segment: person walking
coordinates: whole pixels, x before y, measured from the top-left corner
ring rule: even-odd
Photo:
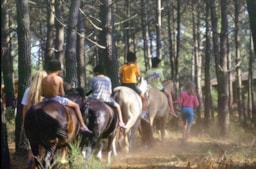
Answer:
[[[199,106],[199,102],[195,91],[195,86],[193,82],[191,81],[187,81],[184,85],[183,90],[180,95],[177,102],[180,106],[181,104],[181,115],[184,125],[183,130],[183,134],[182,143],[186,143],[190,135],[192,125],[194,118],[194,109],[198,107]]]

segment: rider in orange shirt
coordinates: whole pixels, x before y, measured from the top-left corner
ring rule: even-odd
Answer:
[[[135,53],[131,52],[128,52],[127,57],[127,63],[123,64],[119,72],[120,76],[121,85],[124,86],[128,87],[132,89],[141,97],[143,105],[143,110],[145,110],[147,106],[146,103],[144,95],[141,90],[137,87],[137,78],[141,77],[141,73],[140,72],[139,67],[136,63],[137,58],[136,57]]]

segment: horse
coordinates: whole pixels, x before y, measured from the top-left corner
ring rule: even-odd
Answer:
[[[86,114],[87,118],[86,119],[88,123],[87,123],[88,128],[92,130],[93,134],[89,136],[87,140],[82,140],[82,142],[86,142],[85,144],[88,146],[86,151],[85,152],[87,157],[93,152],[99,160],[102,160],[102,150],[103,148],[102,139],[108,139],[108,143],[107,147],[108,157],[107,161],[109,165],[111,161],[112,151],[113,151],[114,156],[117,156],[116,146],[115,143],[117,130],[119,121],[118,120],[118,115],[114,107],[110,106],[107,104],[98,100],[89,100],[87,104],[84,107]]]
[[[147,145],[151,145],[153,141],[153,129],[154,125],[156,126],[157,130],[159,130],[161,134],[161,140],[163,140],[165,136],[165,131],[169,118],[170,114],[169,116],[170,109],[168,103],[168,99],[166,95],[161,91],[158,89],[154,87],[149,85],[149,88],[147,96],[148,102],[148,108],[149,124],[144,122],[141,123],[141,130],[142,142]],[[171,80],[167,80],[163,82],[163,83],[165,90],[169,92],[173,97],[175,97],[176,91],[176,87],[173,81]]]
[[[69,96],[66,96],[80,105],[81,111],[84,116],[88,114],[87,119],[89,122],[88,128],[94,133],[92,134],[80,133],[80,124],[73,109],[62,105],[57,102],[53,101],[47,101],[41,102],[32,106],[28,111],[25,118],[24,124],[24,128],[31,145],[32,152],[35,158],[35,165],[39,168],[43,168],[48,169],[53,162],[53,157],[55,153],[58,149],[69,147],[69,144],[74,141],[81,135],[81,141],[80,145],[81,149],[87,144],[94,148],[94,145],[99,142],[101,138],[107,138],[105,137],[113,138],[115,135],[116,126],[118,125],[117,118],[113,110],[108,107],[103,103],[99,101],[89,104],[92,106],[88,106],[88,101],[82,96],[77,92],[67,92]],[[45,150],[45,155],[39,154],[39,146],[42,146]],[[38,156],[42,155],[43,163]],[[109,139],[113,141],[115,139]],[[113,153],[116,153],[115,149]],[[87,142],[84,140],[89,140]],[[84,117],[84,121],[86,118]]]
[[[128,153],[130,150],[135,133],[138,129],[140,125],[142,112],[142,102],[140,97],[133,89],[123,86],[119,86],[115,88],[114,87],[113,97],[115,100],[120,106],[124,123],[126,123],[126,128],[123,133],[122,132],[121,138],[119,141],[121,148],[125,150]],[[137,86],[143,91],[141,92],[145,93],[147,89],[147,81],[142,78]]]

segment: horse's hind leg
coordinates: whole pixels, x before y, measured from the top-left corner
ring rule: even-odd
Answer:
[[[40,155],[39,152],[39,144],[35,144],[31,143],[31,149],[34,157],[33,159],[33,163],[27,167],[29,168],[27,169],[33,169],[35,168],[42,169],[44,168],[42,164],[41,165],[41,161],[39,155]]]
[[[95,156],[100,160],[102,160],[102,153],[103,145],[101,141],[99,141],[98,146],[99,146],[97,155]]]
[[[45,165],[45,169],[50,169],[51,167],[52,161],[53,163],[52,159],[53,161],[53,156],[55,152],[57,147],[58,139],[57,139],[55,144],[51,145],[48,145],[50,146],[46,148],[46,154],[44,159]]]
[[[107,161],[109,165],[111,162],[112,150],[115,157],[116,156],[117,156],[116,148],[115,139],[117,137],[114,136],[112,136],[108,138],[108,145],[107,150],[108,154],[108,158]]]

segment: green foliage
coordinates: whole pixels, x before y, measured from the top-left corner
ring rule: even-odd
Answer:
[[[13,124],[15,123],[15,109],[11,108],[12,107],[7,107],[5,111],[5,113],[6,119],[8,123]]]
[[[212,88],[211,92],[212,100],[212,104],[213,108],[217,108],[218,102],[217,103],[218,97],[218,93],[216,88]]]
[[[107,169],[107,166],[92,155],[88,158],[84,158],[83,154],[82,154],[80,146],[81,138],[82,137],[79,137],[74,141],[69,144],[68,158],[67,156],[66,159],[67,160],[69,164],[69,168],[67,169],[85,169],[83,168],[90,169]],[[53,166],[58,169],[62,169],[65,168],[66,164],[61,164],[61,150],[57,152],[54,157],[54,164],[52,164],[52,168]]]
[[[81,138],[79,137],[77,140],[69,144],[70,151],[69,152],[69,160],[71,168],[81,168],[81,167],[83,168],[85,161],[82,155],[80,147]]]

